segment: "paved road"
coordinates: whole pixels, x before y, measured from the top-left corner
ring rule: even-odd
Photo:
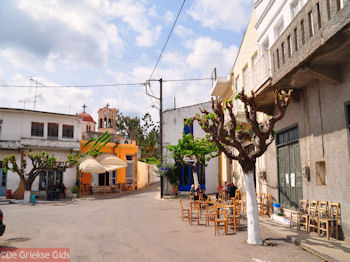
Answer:
[[[0,245],[10,247],[44,247],[71,248],[71,261],[153,261],[253,261],[257,262],[268,261],[320,261],[314,256],[294,245],[281,240],[275,240],[277,247],[263,246],[251,246],[244,243],[247,234],[245,230],[236,234],[215,236],[213,228],[202,225],[190,225],[181,221],[178,200],[159,200],[159,190],[155,185],[146,190],[122,196],[116,199],[80,200],[76,203],[64,204],[42,204],[33,206],[17,205],[11,205],[1,206],[5,216],[4,220],[7,227],[5,234],[0,238]],[[277,235],[262,228],[262,237],[267,238],[278,238]]]

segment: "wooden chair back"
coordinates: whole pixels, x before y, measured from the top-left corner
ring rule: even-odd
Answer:
[[[328,216],[328,201],[319,201],[318,206],[318,217],[325,218],[329,217]]]
[[[235,194],[235,199],[238,199],[239,201],[240,197],[240,189],[236,189]]]
[[[301,199],[299,203],[299,214],[307,214],[308,212],[308,200],[302,199]]]
[[[314,200],[310,200],[309,203],[308,210],[308,214],[311,216],[317,216],[318,201]]]
[[[331,202],[330,205],[329,214],[329,218],[333,219],[337,221],[338,221],[339,216],[340,212],[340,203],[336,202]]]

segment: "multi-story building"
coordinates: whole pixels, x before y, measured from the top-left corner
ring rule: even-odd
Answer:
[[[186,120],[194,117],[195,115],[200,113],[200,109],[204,109],[211,112],[211,102],[209,102],[198,104],[174,109],[170,109],[163,112],[163,133],[164,149],[163,153],[164,157],[171,157],[167,151],[166,146],[169,145],[176,145],[182,137],[183,133],[187,134],[190,133],[196,138],[204,138],[206,134],[195,120],[192,126],[184,125]],[[203,189],[205,189],[207,193],[215,193],[220,179],[219,173],[220,174],[218,162],[218,158],[213,158],[207,162],[207,166],[197,166],[197,171],[199,183]],[[186,192],[190,191],[191,184],[194,184],[193,174],[191,167],[178,165],[178,169],[177,171],[180,178],[180,184],[178,188],[180,192]],[[166,193],[171,193],[171,187],[165,184],[164,191]]]
[[[243,104],[240,100],[235,100],[234,97],[243,90],[248,94],[252,91],[256,91],[261,86],[267,83],[269,76],[268,60],[266,54],[261,52],[259,49],[257,35],[257,31],[255,27],[256,21],[256,13],[254,8],[252,13],[246,30],[241,43],[240,48],[230,74],[226,79],[218,78],[216,80],[211,95],[219,98],[224,101],[230,99],[234,102],[234,113],[239,124],[245,126],[247,125]],[[223,181],[232,182],[240,189],[244,189],[244,182],[243,171],[238,161],[232,161],[229,159],[222,153],[220,157],[221,174]],[[266,191],[266,184],[264,179],[265,169],[265,159],[263,155],[257,161],[254,173],[254,179],[257,192],[261,192]],[[227,110],[225,112],[225,121],[228,125],[230,117]],[[252,142],[247,142],[246,145],[247,150],[251,150],[253,146]],[[263,119],[264,114],[260,114],[258,118]]]
[[[0,182],[0,196],[4,196],[9,188],[13,193],[18,187],[20,180],[18,175],[9,171],[6,174],[3,169],[1,160],[10,153],[15,155],[19,165],[25,153],[46,151],[56,156],[58,160],[65,160],[71,149],[78,151],[80,150],[81,130],[81,116],[47,112],[8,108],[0,108]],[[77,172],[76,168],[70,168],[64,172],[48,171],[44,171],[37,177],[32,186],[32,191],[37,192],[38,195],[46,196],[47,188],[52,184],[64,183],[67,188],[67,195],[70,195],[70,188],[76,185]],[[28,166],[27,169],[31,169],[31,162],[27,161]]]
[[[271,68],[270,85],[261,87],[258,91],[257,95],[260,100],[260,108],[267,114],[273,113],[273,89],[294,89],[293,96],[284,118],[276,124],[277,137],[275,141],[266,152],[266,167],[267,193],[272,193],[276,201],[280,202],[284,207],[296,209],[300,199],[323,200],[341,203],[341,219],[342,229],[345,237],[350,236],[350,193],[348,185],[350,184],[350,137],[349,133],[350,119],[350,62],[350,0],[341,0],[275,1],[263,0],[255,2],[255,8],[258,15],[257,20],[258,41],[261,50],[268,50]]]

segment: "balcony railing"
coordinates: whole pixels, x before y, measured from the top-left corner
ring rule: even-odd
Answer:
[[[350,0],[309,0],[270,49],[272,62],[272,83],[273,85],[277,83],[292,70],[298,66],[313,54],[333,36],[342,29],[350,22]]]
[[[263,56],[262,56],[254,67],[249,73],[248,71],[247,77],[244,81],[244,88],[246,93],[250,93],[251,90],[256,91],[270,76],[269,64],[267,55]]]

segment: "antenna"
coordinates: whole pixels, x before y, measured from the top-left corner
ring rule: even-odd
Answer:
[[[36,109],[36,105],[37,99],[38,95],[37,97],[37,92],[38,84],[45,87],[45,85],[40,82],[36,80],[31,77],[30,78],[30,82],[31,80],[34,84],[35,83],[36,86],[35,91],[34,101],[31,102],[34,102],[34,110]]]
[[[34,97],[25,98],[21,100],[17,101],[23,103],[24,105],[23,109],[24,108],[25,110],[25,104],[29,102],[36,102],[36,99],[42,95],[39,95],[41,94],[37,95]]]

